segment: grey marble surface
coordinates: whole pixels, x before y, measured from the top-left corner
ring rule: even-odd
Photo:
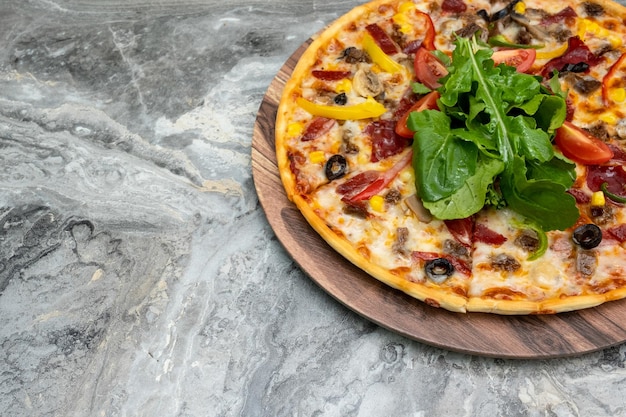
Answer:
[[[269,83],[287,57],[309,36],[355,5],[357,1],[220,0],[1,0],[0,13],[0,416],[362,416],[626,416],[625,344],[575,358],[527,361],[475,357],[427,346],[382,329],[341,306],[309,280],[284,251],[274,235],[257,200],[251,173],[250,148],[256,112]]]

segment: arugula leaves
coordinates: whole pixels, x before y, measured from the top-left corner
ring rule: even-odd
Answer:
[[[565,192],[575,181],[575,165],[555,152],[551,142],[555,131],[565,120],[566,106],[560,90],[554,94],[540,84],[541,78],[517,72],[515,68],[504,65],[495,66],[491,59],[492,49],[474,39],[457,38],[448,75],[441,80],[439,107],[441,111],[429,110],[411,113],[407,126],[415,132],[413,165],[416,173],[416,187],[425,207],[436,217],[442,219],[455,219],[468,217],[488,205],[507,206],[535,223],[545,230],[565,229],[574,223],[579,215],[574,198]]]

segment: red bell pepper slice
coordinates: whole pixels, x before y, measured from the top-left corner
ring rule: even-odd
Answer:
[[[421,46],[431,51],[436,49],[434,42],[436,33],[433,21],[429,15],[420,11],[415,11],[416,14],[421,17],[425,20],[425,35],[423,40]]]
[[[336,192],[344,196],[342,201],[354,202],[368,199],[379,193],[407,166],[412,162],[412,150],[410,150],[391,167],[385,171],[380,171],[370,170],[356,175],[345,182],[336,187]]]
[[[622,79],[624,77],[618,76],[618,72],[626,69],[626,54],[622,54],[618,60],[611,66],[609,70],[603,78],[602,83],[602,96],[605,106],[609,106],[612,102],[610,98],[609,93],[610,89],[614,86],[615,82]]]

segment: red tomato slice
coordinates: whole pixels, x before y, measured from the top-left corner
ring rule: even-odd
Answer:
[[[417,112],[428,109],[433,110],[438,109],[437,100],[440,96],[437,91],[432,91],[423,97],[410,107],[400,118],[397,122],[395,128],[395,132],[400,136],[407,138],[413,138],[414,132],[408,128],[407,123],[408,118],[411,112]]]
[[[516,68],[518,72],[525,73],[532,67],[536,57],[536,51],[533,49],[504,49],[493,52],[492,59],[496,66],[502,63]]]
[[[609,161],[614,156],[613,152],[605,143],[579,128],[570,122],[565,121],[561,127],[557,129],[555,139],[556,144],[565,156],[577,162],[588,165],[599,164]]]
[[[441,61],[424,47],[420,47],[416,53],[414,65],[416,79],[427,87],[433,90],[441,86],[439,79],[447,75],[448,71]]]

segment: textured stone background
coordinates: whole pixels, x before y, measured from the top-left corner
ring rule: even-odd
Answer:
[[[353,1],[75,0],[41,1],[6,0],[0,3],[0,410],[2,416],[459,416],[626,416],[623,381],[626,377],[624,345],[572,359],[521,361],[474,357],[429,347],[388,332],[345,309],[313,284],[284,252],[260,209],[251,177],[250,146],[255,116],[266,89],[283,62],[306,38],[357,4]]]

